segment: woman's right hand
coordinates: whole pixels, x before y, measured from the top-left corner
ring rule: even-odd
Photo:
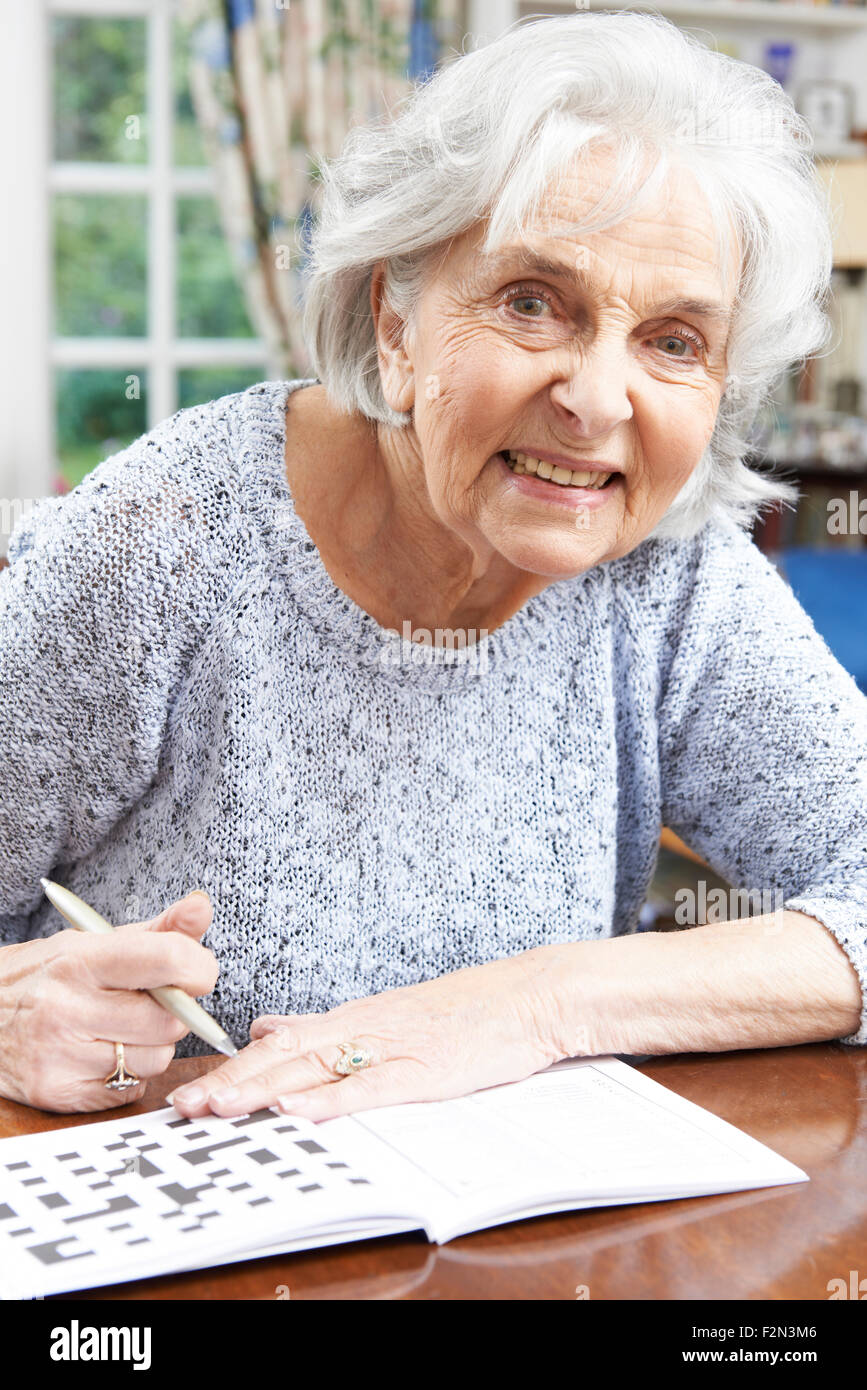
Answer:
[[[195,998],[212,992],[219,970],[215,955],[199,941],[212,920],[212,906],[207,895],[198,890],[166,908],[151,921],[123,926],[111,934],[99,935],[67,928],[50,937],[0,948],[0,1096],[53,1112],[88,1112],[120,1106],[142,1098],[147,1078],[163,1073],[173,1059],[175,1044],[190,1030],[144,991],[157,986],[177,985]],[[126,1067],[142,1079],[139,1085],[120,1091],[108,1090],[103,1081],[116,1068],[115,1042],[123,1042]]]

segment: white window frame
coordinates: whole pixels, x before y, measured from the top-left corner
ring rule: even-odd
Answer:
[[[7,311],[1,314],[0,365],[3,384],[3,408],[0,412],[0,552],[5,553],[7,536],[22,505],[49,492],[54,468],[52,416],[53,396],[48,348],[50,311],[48,226],[46,188],[49,142],[48,111],[48,77],[45,60],[47,25],[42,3],[21,5],[15,0],[0,0],[0,128],[2,132],[5,208],[0,221],[0,300]]]
[[[0,499],[35,499],[51,492],[56,469],[55,368],[111,368],[147,371],[147,429],[177,410],[177,370],[187,367],[261,366],[263,377],[273,375],[262,339],[178,339],[176,320],[176,200],[184,195],[214,195],[216,182],[209,167],[173,166],[172,26],[178,9],[173,0],[0,0],[0,109],[4,141],[11,155],[8,210],[0,247],[0,293],[10,309],[10,326],[0,359],[10,401],[0,416]],[[53,160],[51,19],[56,15],[144,18],[148,22],[146,71],[148,163],[138,166]],[[148,197],[147,252],[147,335],[141,338],[55,336],[52,328],[53,250],[51,231],[52,200],[56,193],[144,194]],[[4,549],[3,520],[0,516],[0,554]]]

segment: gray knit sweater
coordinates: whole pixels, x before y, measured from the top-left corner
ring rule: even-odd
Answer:
[[[645,541],[627,556],[550,586],[477,646],[451,652],[393,636],[335,587],[293,506],[283,468],[287,394],[316,378],[264,384],[179,413],[103,463],[68,495],[45,500],[17,523],[0,583],[0,941],[7,944],[52,933],[65,925],[41,892],[41,875],[65,884],[115,923],[147,919],[196,886],[208,890],[216,912],[206,938],[222,967],[215,992],[203,1001],[240,1045],[257,1014],[323,1011],[345,1001],[550,943],[634,933],[653,872],[661,823],[674,829],[732,885],[817,918],[830,929],[856,968],[867,1005],[867,701],[833,657],[785,583],[743,532],[715,522],[685,541]],[[204,1054],[208,1047],[188,1034],[178,1055]],[[867,1044],[867,1006],[860,1030],[845,1042]]]

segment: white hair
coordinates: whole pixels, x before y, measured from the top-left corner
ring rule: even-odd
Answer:
[[[576,235],[607,230],[659,191],[668,175],[687,168],[707,199],[716,231],[718,263],[726,274],[730,255],[739,255],[736,298],[726,353],[727,379],[711,440],[686,484],[651,535],[660,538],[692,537],[709,519],[727,517],[746,529],[766,505],[795,498],[794,487],[746,467],[750,429],[786,369],[825,348],[834,333],[826,310],[833,262],[831,217],[827,194],[814,169],[812,135],[783,89],[764,71],[709,49],[657,13],[587,13],[515,23],[487,46],[459,55],[402,98],[394,112],[350,129],[337,158],[320,163],[321,182],[304,283],[303,331],[316,375],[337,407],[398,428],[412,423],[412,412],[394,412],[383,397],[369,293],[373,268],[384,262],[383,293],[407,330],[429,276],[453,239],[482,221],[487,223],[482,254],[495,250],[514,228],[523,239],[553,181],[600,148],[612,150],[618,160],[611,186],[575,229]]]

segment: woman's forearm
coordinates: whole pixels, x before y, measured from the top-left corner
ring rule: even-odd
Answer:
[[[553,1041],[561,1055],[657,1054],[780,1046],[838,1038],[855,1033],[860,1026],[861,990],[855,970],[828,928],[801,912],[788,911],[666,933],[650,932],[625,937],[544,947],[536,954],[537,986],[546,981],[545,995],[552,1003]]]

